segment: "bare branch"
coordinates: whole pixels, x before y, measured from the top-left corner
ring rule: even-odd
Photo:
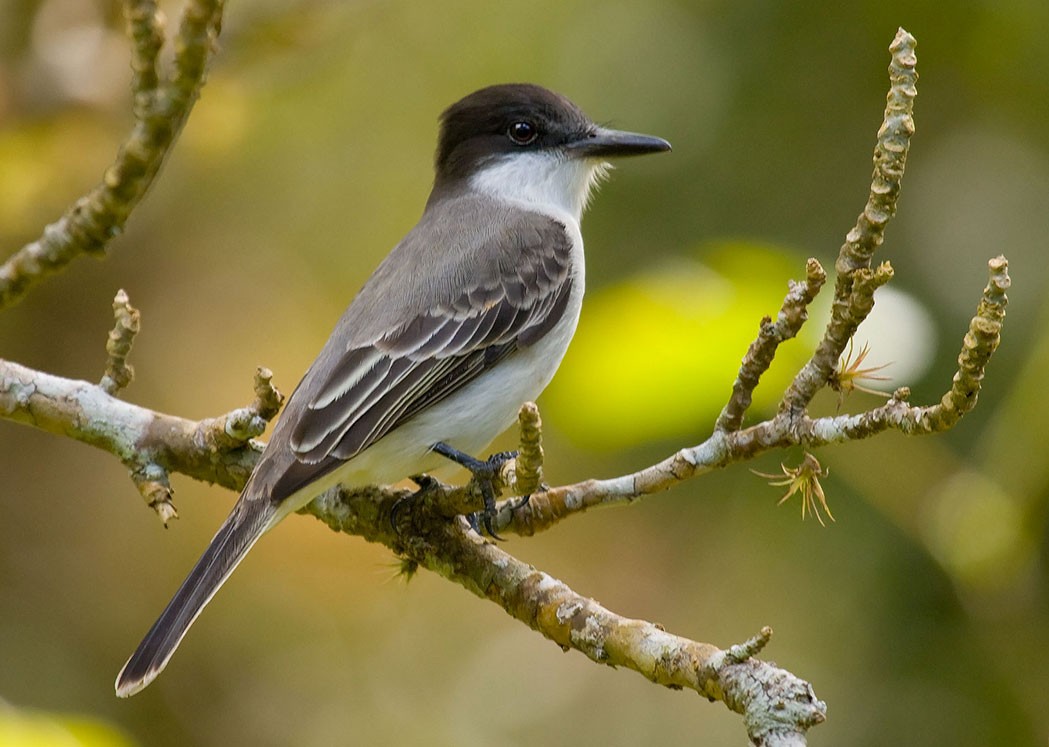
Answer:
[[[176,472],[239,491],[254,467],[263,446],[245,433],[237,433],[236,424],[250,423],[248,431],[261,433],[265,419],[251,406],[219,417],[198,422],[157,412],[120,400],[90,383],[55,376],[0,359],[0,417],[26,424],[96,446],[118,457],[135,475],[136,486],[149,481],[147,501],[156,508],[157,485],[165,485],[166,477],[159,472]]]
[[[668,633],[657,624],[619,616],[593,600],[577,594],[565,584],[519,560],[481,538],[461,519],[453,522],[419,522],[425,529],[408,537],[368,533],[364,536],[389,544],[391,537],[403,555],[497,605],[565,650],[576,649],[595,662],[636,671],[654,683],[675,689],[689,688],[711,700],[719,700],[743,715],[752,742],[765,745],[767,735],[803,735],[806,729],[825,720],[826,706],[814,696],[811,686],[786,671],[752,658],[767,642],[772,632],[767,628],[758,636],[727,651]],[[329,492],[308,506],[307,511],[338,531],[360,534],[362,512],[375,512],[377,496],[370,491]],[[379,510],[379,523],[382,527],[388,499]]]
[[[768,317],[761,319],[758,337],[750,346],[742,362],[730,399],[716,421],[715,429],[721,431],[734,431],[740,428],[745,414],[751,403],[753,393],[764,373],[768,370],[781,343],[796,336],[808,318],[808,308],[826,281],[826,272],[816,259],[810,257],[806,266],[806,278],[804,282],[790,281],[788,293],[775,322]]]
[[[890,47],[892,58],[889,68],[890,90],[874,153],[874,171],[868,200],[855,225],[848,233],[835,265],[837,275],[831,318],[823,337],[811,359],[797,376],[783,398],[781,410],[798,413],[806,407],[820,388],[826,384],[849,340],[872,307],[874,290],[891,277],[891,269],[886,264],[872,272],[871,263],[874,252],[883,242],[885,226],[895,213],[911,137],[914,132],[913,110],[917,79],[914,37],[901,28]]]
[[[157,70],[157,57],[162,44],[161,19],[154,0],[126,0],[127,31],[133,42],[133,106],[136,122],[113,163],[105,172],[101,182],[73,204],[59,220],[46,227],[41,238],[24,246],[0,266],[0,309],[15,304],[38,282],[61,270],[82,254],[102,255],[111,240],[121,233],[131,212],[148,190],[188,116],[203,84],[206,66],[215,47],[223,6],[222,0],[189,0],[176,43],[175,72],[169,81],[160,81]]]
[[[860,414],[816,418],[782,411],[774,418],[746,429],[729,432],[716,431],[706,442],[679,451],[661,462],[629,475],[606,480],[590,480],[533,494],[528,504],[512,512],[501,513],[496,526],[497,531],[530,535],[551,527],[562,519],[596,506],[631,501],[646,495],[665,490],[683,481],[738,461],[749,459],[772,449],[799,446],[809,448],[867,438],[888,430],[897,430],[910,435],[922,435],[948,430],[975,405],[987,364],[998,346],[1007,303],[1006,291],[1010,285],[1007,259],[998,256],[988,262],[990,278],[963,342],[951,388],[937,404],[923,407],[910,406],[908,388],[899,388],[884,405]],[[872,282],[876,282],[877,273],[866,272]]]

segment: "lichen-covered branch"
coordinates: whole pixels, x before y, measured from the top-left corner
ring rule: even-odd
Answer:
[[[542,487],[544,453],[542,445],[542,424],[538,408],[533,402],[523,404],[518,413],[518,425],[520,440],[512,484],[514,491],[523,496],[531,495]]]
[[[566,650],[577,650],[597,663],[634,670],[654,683],[675,689],[688,688],[709,699],[721,701],[743,716],[753,744],[803,744],[804,731],[826,719],[826,705],[817,699],[810,685],[787,671],[753,658],[770,639],[769,628],[745,643],[725,649],[677,636],[650,622],[623,617],[570,589],[567,585],[521,561],[471,531],[465,520],[428,522],[424,517],[415,533],[401,537],[391,531],[366,536],[392,545],[410,560],[457,583],[478,596],[493,601],[514,617]],[[332,490],[306,508],[336,531],[360,534],[360,515],[370,513],[381,528],[391,501],[367,492],[342,493]]]
[[[117,394],[133,380],[134,372],[127,359],[141,323],[140,312],[131,306],[126,292],[120,289],[113,300],[115,324],[107,339],[108,360],[105,373],[97,386],[40,372],[0,358],[0,416],[82,441],[114,453],[128,468],[133,484],[165,525],[179,516],[172,501],[171,470],[240,490],[262,451],[262,445],[253,441],[277,414],[284,397],[272,384],[272,372],[262,367],[256,370],[254,384],[255,400],[249,405],[217,417],[196,422],[156,412],[115,399]]]
[[[831,316],[823,337],[810,360],[797,375],[783,398],[781,410],[799,412],[807,406],[820,388],[824,386],[856,329],[872,308],[874,290],[891,278],[891,268],[886,264],[872,271],[871,262],[875,251],[883,242],[886,225],[895,214],[911,138],[914,132],[913,110],[917,79],[914,37],[901,28],[891,44],[890,89],[874,152],[874,172],[867,202],[841,248],[835,264],[836,280]]]
[[[118,457],[128,468],[136,485],[162,519],[174,518],[167,473],[177,472],[238,491],[242,488],[262,451],[262,444],[252,440],[265,428],[266,416],[273,417],[274,409],[257,410],[254,405],[199,422],[157,412],[120,400],[92,383],[59,377],[0,359],[0,417],[32,426],[98,447]],[[268,380],[268,372],[261,370],[255,381]]]
[[[1004,257],[997,257],[988,262],[990,278],[963,342],[951,388],[936,405],[914,406],[908,403],[910,393],[907,388],[899,388],[885,404],[862,413],[831,417],[811,418],[805,413],[779,412],[774,418],[744,429],[726,432],[717,430],[703,443],[679,451],[662,461],[635,473],[607,480],[590,480],[533,494],[526,506],[500,514],[497,531],[529,535],[552,526],[562,519],[596,506],[629,501],[667,489],[683,481],[735,462],[751,459],[770,450],[796,446],[810,448],[868,438],[887,430],[895,430],[912,435],[923,435],[948,430],[975,405],[987,364],[998,345],[1008,299],[1005,292],[1009,288],[1008,264]]]
[[[126,0],[125,7],[128,34],[133,43],[132,70],[134,126],[99,184],[73,204],[62,217],[45,228],[41,237],[18,250],[0,266],[0,309],[16,303],[38,282],[62,269],[82,254],[102,255],[111,240],[122,232],[129,215],[148,190],[186,120],[204,82],[207,64],[214,50],[223,11],[223,0],[188,0],[175,46],[174,70],[164,79],[158,73],[158,55],[163,45],[162,18],[153,0]]]
[[[733,431],[739,429],[761,376],[768,370],[781,343],[796,336],[808,318],[808,308],[826,281],[826,273],[816,258],[809,258],[806,267],[806,279],[801,282],[790,281],[788,293],[775,322],[768,317],[763,318],[760,323],[758,338],[751,344],[743,360],[733,387],[732,395],[716,421],[715,429],[719,431]]]

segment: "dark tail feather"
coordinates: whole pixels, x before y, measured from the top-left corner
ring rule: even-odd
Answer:
[[[164,668],[193,622],[251,548],[268,527],[272,510],[267,502],[247,502],[242,499],[241,503],[226,520],[177,592],[117,676],[115,685],[117,697],[128,697],[145,688]]]

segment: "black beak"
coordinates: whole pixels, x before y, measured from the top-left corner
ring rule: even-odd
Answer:
[[[640,134],[601,128],[596,128],[579,139],[569,143],[566,148],[569,155],[582,158],[596,158],[639,155],[672,150],[670,143],[661,138]]]

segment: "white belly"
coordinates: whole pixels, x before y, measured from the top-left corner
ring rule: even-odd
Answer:
[[[415,416],[324,477],[282,503],[289,513],[300,508],[321,493],[340,484],[348,487],[391,484],[411,475],[431,471],[448,464],[448,460],[430,450],[434,443],[443,442],[463,452],[484,458],[483,451],[493,439],[513,423],[522,404],[536,399],[550,382],[561,362],[577,326],[585,285],[582,240],[577,223],[566,215],[559,215],[573,241],[573,287],[564,314],[556,326],[531,347],[519,349],[461,389]]]

